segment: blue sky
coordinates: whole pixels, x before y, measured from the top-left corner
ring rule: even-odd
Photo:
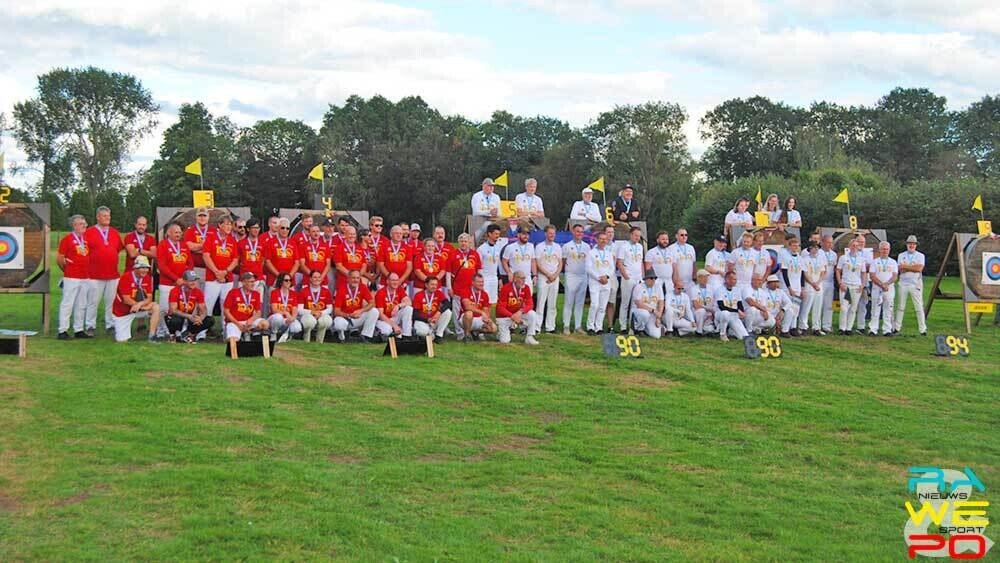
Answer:
[[[279,115],[318,126],[327,103],[340,104],[349,95],[400,97],[417,93],[442,112],[486,120],[497,108],[528,115],[553,115],[580,127],[616,105],[661,100],[682,104],[691,116],[685,130],[694,157],[706,148],[698,135],[698,119],[722,100],[759,94],[800,106],[818,100],[871,105],[895,86],[925,86],[946,97],[958,109],[1000,88],[1000,7],[987,1],[877,0],[575,0],[526,0],[397,2],[363,0],[266,2],[177,0],[170,2],[38,0],[8,5],[0,14],[0,111],[9,112],[15,102],[32,96],[36,76],[54,67],[93,65],[137,75],[162,105],[159,128],[136,148],[130,170],[138,170],[156,157],[163,129],[174,122],[177,105],[202,100],[215,114],[228,114],[240,125]],[[9,163],[23,162],[24,155],[9,136],[2,141]],[[17,186],[31,185],[34,178],[30,172],[7,180]]]

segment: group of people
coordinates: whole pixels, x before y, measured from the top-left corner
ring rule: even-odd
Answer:
[[[129,340],[135,319],[148,318],[149,340],[202,341],[216,324],[214,310],[219,304],[219,325],[225,339],[239,339],[255,333],[282,341],[299,334],[303,340],[323,342],[329,333],[342,342],[355,332],[363,343],[388,337],[432,336],[439,341],[449,332],[466,343],[494,334],[500,343],[510,343],[514,332],[524,332],[524,343],[536,345],[538,333],[556,333],[558,293],[563,289],[562,333],[636,332],[651,337],[717,334],[723,341],[769,330],[787,336],[831,334],[834,301],[841,303],[840,334],[863,330],[868,319],[868,334],[892,335],[900,330],[906,298],[913,301],[920,333],[926,333],[922,304],[923,257],[913,236],[907,238],[907,251],[892,259],[888,242],[880,243],[877,254],[865,254],[865,237],[859,234],[842,256],[833,251],[833,238],[814,235],[804,244],[789,235],[774,265],[761,233],[745,232],[731,251],[726,236],[717,236],[700,269],[686,229],[658,233],[647,250],[640,227],[631,227],[627,240],[615,240],[615,226],[602,220],[609,214],[622,223],[642,218],[632,185],[624,187],[608,212],[594,211],[591,189],[585,189],[570,216],[572,241],[557,244],[555,226],[544,227],[544,241],[532,245],[529,226],[518,226],[511,241],[497,224],[487,224],[481,245],[465,232],[452,245],[440,225],[425,239],[417,223],[387,226],[380,216],[371,216],[367,229],[357,229],[350,218],[303,215],[293,236],[289,219],[271,216],[265,224],[223,215],[212,225],[208,208],[196,209],[195,223],[185,229],[177,222],[165,226],[161,242],[148,232],[147,218],[137,217],[133,231],[123,236],[110,225],[110,209],[98,208],[94,227],[79,215],[72,217],[72,230],[60,243],[56,261],[64,272],[59,339],[94,337],[99,304],[104,301],[104,327],[120,342]],[[500,204],[488,177],[472,201],[473,212],[495,217]],[[529,179],[516,207],[527,216],[544,216],[536,180]],[[802,223],[790,197],[780,215],[787,225]],[[125,272],[119,272],[119,257],[125,252]],[[154,265],[159,279],[154,288]]]
[[[730,227],[736,226],[748,229],[757,226],[773,226],[779,228],[792,227],[800,229],[803,225],[802,216],[796,207],[798,202],[793,195],[786,198],[784,204],[780,204],[780,197],[772,192],[758,207],[758,211],[768,213],[768,225],[757,225],[754,213],[750,212],[750,199],[746,197],[740,197],[734,204],[732,210],[727,213],[725,220],[726,231],[729,231]]]

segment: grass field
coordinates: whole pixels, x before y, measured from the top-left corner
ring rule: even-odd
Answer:
[[[645,359],[627,361],[604,358],[594,337],[542,336],[540,346],[444,343],[435,358],[383,359],[375,346],[289,343],[272,359],[226,360],[221,345],[115,345],[108,336],[78,342],[32,337],[27,360],[0,356],[0,560],[240,559],[485,560],[903,560],[907,466],[972,467],[986,485],[985,500],[1000,502],[999,330],[985,323],[974,331],[971,358],[943,359],[932,356],[932,338],[804,338],[785,341],[785,357],[770,361],[742,359],[742,344],[703,339],[644,341]],[[2,295],[0,299],[0,327],[35,324],[38,297]],[[959,302],[938,302],[930,320],[930,333],[962,331]],[[998,525],[990,524],[986,536],[999,541]],[[903,331],[916,334],[911,311]]]

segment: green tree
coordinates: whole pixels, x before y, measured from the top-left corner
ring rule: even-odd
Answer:
[[[40,100],[29,100],[15,105],[14,112],[14,136],[18,144],[27,155],[28,162],[40,166],[41,180],[37,187],[40,194],[47,196],[51,194],[56,197],[68,197],[68,189],[74,182],[73,162],[66,145],[61,138],[61,133],[51,117],[47,115]]]
[[[934,94],[926,88],[895,88],[880,100],[876,107],[878,113],[876,134],[867,142],[869,159],[878,169],[905,184],[915,180],[929,177],[936,161],[942,157],[948,148],[949,138],[953,116],[947,109],[945,98]]]
[[[80,69],[54,69],[38,78],[38,97],[15,105],[15,116],[27,140],[51,145],[46,150],[32,149],[37,160],[46,163],[57,162],[63,153],[71,159],[91,200],[97,199],[99,193],[112,187],[121,177],[123,166],[133,148],[155,125],[158,108],[151,95],[134,76],[89,67]],[[40,125],[33,125],[25,120],[38,120]]]
[[[313,129],[300,121],[279,118],[257,122],[254,126],[243,131],[237,143],[242,165],[241,186],[250,199],[250,204],[257,212],[265,213],[274,208],[311,208],[313,201],[306,184],[308,174],[318,161],[316,146],[317,135]]]
[[[539,116],[529,118],[515,115],[505,111],[495,111],[488,122],[482,123],[479,127],[483,140],[482,164],[485,175],[499,174],[503,170],[524,173],[531,167],[540,163],[546,150],[558,143],[570,140],[574,132],[567,123],[551,117]],[[522,191],[519,184],[515,193]]]
[[[702,159],[702,168],[712,179],[731,179],[772,173],[786,176],[795,170],[794,142],[796,128],[803,123],[805,115],[802,110],[759,96],[744,99],[737,98],[725,101],[706,114],[701,121],[701,138],[711,143]]]
[[[986,96],[972,104],[957,117],[956,124],[957,144],[965,150],[976,162],[979,174],[984,177],[995,177],[1000,175],[1000,120],[1000,96]]]
[[[549,148],[543,155],[541,163],[531,168],[530,174],[538,180],[540,194],[544,199],[546,213],[551,222],[562,229],[574,202],[581,199],[581,190],[594,179],[595,160],[593,148],[588,138],[576,131],[572,137]]]

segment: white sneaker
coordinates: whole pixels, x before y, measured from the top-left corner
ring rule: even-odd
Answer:
[[[530,335],[525,338],[525,344],[532,345],[537,345],[540,343],[534,338],[535,337]]]
[[[729,338],[726,333],[722,333],[721,335],[720,333],[720,340],[723,342],[728,342],[729,340]]]
[[[563,334],[565,335],[569,335],[571,332],[569,328],[567,326],[565,329],[564,327]]]

